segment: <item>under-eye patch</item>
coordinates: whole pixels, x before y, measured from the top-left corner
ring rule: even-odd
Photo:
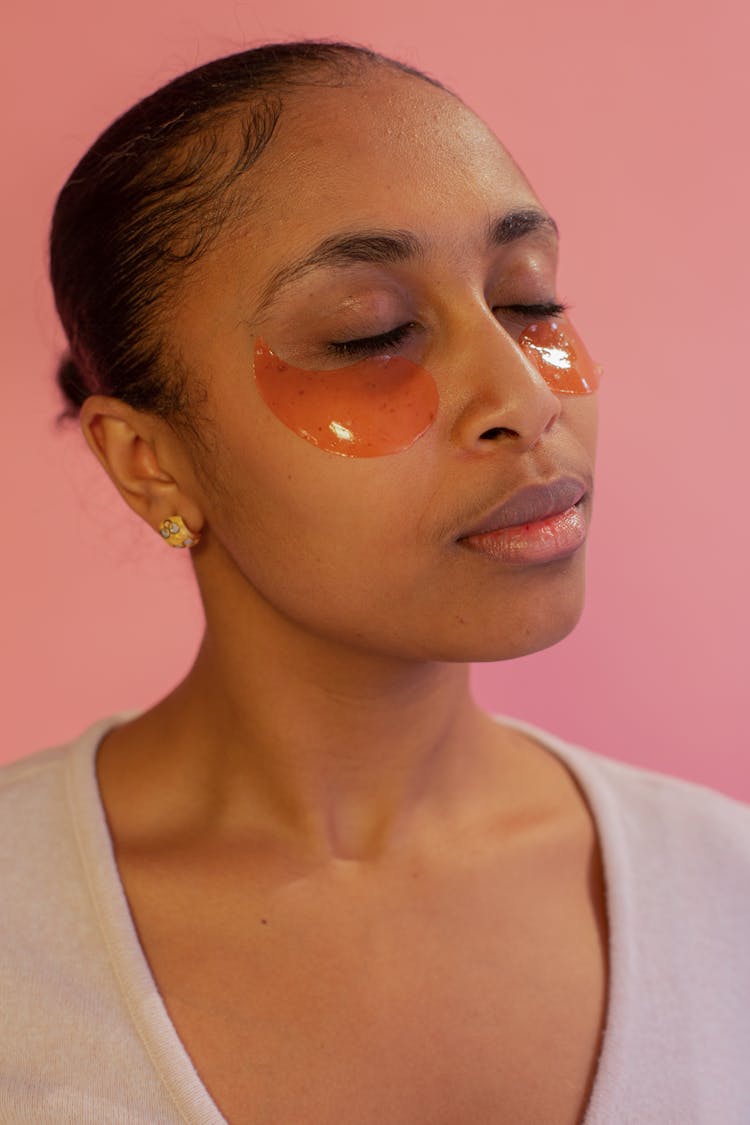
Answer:
[[[530,324],[519,336],[518,345],[535,366],[551,388],[560,394],[590,394],[598,389],[603,368],[593,362],[581,338],[570,321],[554,319]]]
[[[402,356],[373,356],[335,370],[309,370],[293,366],[277,356],[260,336],[255,341],[254,362],[255,378],[261,396],[275,416],[293,432],[323,450],[349,457],[375,457],[404,451],[429,429],[437,414],[439,399],[435,379],[426,369]],[[602,368],[593,362],[583,342],[570,321],[553,319],[530,324],[520,335],[517,345],[555,392],[563,394],[591,394],[598,389]]]
[[[435,381],[428,371],[404,357],[371,357],[340,369],[319,371],[296,368],[277,357],[262,338],[258,337],[255,344],[254,363],[256,382],[262,397],[276,417],[292,431],[323,450],[349,457],[375,457],[399,452],[408,448],[429,428],[436,416],[439,402]]]

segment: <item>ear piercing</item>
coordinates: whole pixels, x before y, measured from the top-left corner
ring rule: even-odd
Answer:
[[[171,547],[190,548],[196,545],[202,536],[189,530],[180,515],[173,515],[163,520],[159,528],[159,533]]]

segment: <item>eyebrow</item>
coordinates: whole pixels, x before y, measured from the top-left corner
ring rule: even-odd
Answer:
[[[487,241],[490,246],[503,245],[513,242],[529,234],[540,230],[553,233],[555,237],[559,238],[559,230],[555,220],[545,212],[534,208],[527,208],[510,211],[498,218],[490,220],[488,227]]]
[[[319,268],[345,267],[357,263],[395,263],[424,257],[425,246],[412,232],[400,230],[361,230],[328,236],[308,253],[278,269],[264,285],[256,312],[265,311],[282,290],[305,275]],[[490,219],[486,231],[486,242],[488,247],[507,245],[535,232],[550,232],[557,236],[559,232],[556,222],[546,212],[533,208],[511,210],[501,216]]]

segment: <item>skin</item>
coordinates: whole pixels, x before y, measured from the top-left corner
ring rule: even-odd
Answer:
[[[583,604],[585,550],[545,566],[509,566],[472,553],[456,543],[459,536],[523,485],[568,473],[593,483],[597,396],[557,396],[513,344],[526,323],[506,307],[555,300],[556,243],[550,231],[538,231],[506,247],[486,248],[487,218],[518,208],[543,209],[524,176],[485,125],[450,95],[406,76],[377,72],[350,87],[309,91],[287,104],[274,140],[252,173],[252,206],[188,273],[162,327],[169,345],[206,388],[205,411],[215,452],[208,462],[162,422],[103,395],[88,397],[81,411],[82,433],[127,504],[156,531],[163,518],[177,512],[203,539],[191,555],[207,621],[200,652],[183,682],[141,717],[106,736],[97,755],[97,774],[125,885],[153,966],[179,941],[176,919],[208,902],[221,925],[206,934],[207,948],[257,911],[270,916],[266,900],[235,906],[249,879],[273,896],[292,876],[308,889],[304,904],[325,901],[329,916],[359,919],[338,956],[363,941],[377,904],[393,893],[404,910],[402,891],[419,869],[426,887],[436,887],[460,859],[505,875],[509,901],[533,904],[557,885],[584,887],[597,845],[581,795],[560,763],[533,740],[481,713],[468,693],[468,661],[509,659],[553,645],[573,629]],[[327,352],[326,342],[380,334],[407,320],[419,327],[398,351],[429,369],[441,399],[436,423],[409,448],[397,454],[360,460],[324,453],[285,428],[263,403],[252,375],[253,338],[260,333],[285,361],[320,370],[350,363]],[[271,307],[258,311],[263,287],[273,272],[335,231],[368,228],[412,231],[426,244],[425,255],[413,261],[316,270],[285,290]],[[592,1074],[585,1060],[568,1118],[574,1122]],[[495,923],[470,897],[465,904],[478,934]]]

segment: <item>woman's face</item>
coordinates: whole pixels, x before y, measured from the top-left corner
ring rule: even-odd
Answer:
[[[571,631],[582,609],[585,546],[529,557],[462,542],[468,532],[492,524],[491,513],[521,489],[569,476],[587,493],[572,521],[589,520],[596,427],[596,394],[556,394],[517,345],[518,336],[541,315],[518,309],[555,303],[556,235],[527,182],[489,130],[459,100],[417,79],[386,71],[355,87],[307,88],[286,104],[273,140],[254,169],[237,184],[248,205],[244,220],[228,224],[210,250],[188,273],[168,327],[172,347],[207,387],[206,411],[215,427],[216,458],[198,496],[209,535],[193,559],[204,591],[238,587],[311,632],[386,655],[455,661],[506,659],[550,645]],[[259,337],[286,363],[321,374],[361,363],[374,355],[402,356],[428,372],[438,398],[435,420],[405,448],[368,457],[332,453],[305,439],[273,412],[254,375],[254,354]],[[363,240],[301,269],[290,269],[326,241],[346,235]],[[399,340],[359,352],[341,343],[383,335],[407,325]],[[365,378],[367,368],[356,366],[342,380]]]

